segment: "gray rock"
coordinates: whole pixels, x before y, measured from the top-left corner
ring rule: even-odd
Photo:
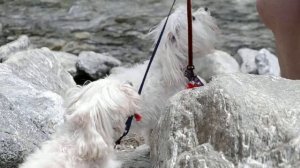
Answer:
[[[20,52],[10,56],[10,58],[4,63],[9,66],[12,72],[18,77],[23,80],[28,82],[33,85],[37,89],[39,90],[43,89],[51,91],[56,93],[60,95],[64,95],[65,91],[69,88],[75,86],[75,83],[71,75],[65,71],[63,67],[59,62],[51,51],[47,51],[43,49],[36,49],[32,50],[28,50]]]
[[[19,52],[13,55],[4,63],[0,64],[0,151],[0,167],[11,168],[15,168],[18,164],[22,162],[24,157],[35,149],[42,142],[48,139],[50,134],[54,132],[56,125],[60,124],[63,120],[63,99],[61,95],[69,88],[75,86],[75,84],[70,74],[64,71],[62,66],[51,52],[39,49]]]
[[[143,146],[140,146],[134,150],[126,150],[117,152],[117,158],[122,161],[122,168],[151,168],[150,155],[150,150],[149,146],[145,145],[141,145]]]
[[[121,62],[117,59],[111,56],[106,53],[100,54],[90,51],[88,52],[81,52],[78,59],[77,66],[78,70],[79,70],[87,74],[93,79],[98,79],[103,77],[108,74],[110,70],[114,67],[116,67],[121,65]]]
[[[207,81],[210,81],[213,76],[220,74],[233,73],[240,72],[240,68],[239,65],[235,59],[231,56],[225,52],[217,50],[216,51],[203,57],[199,59],[195,60],[196,72],[196,73]]]
[[[241,74],[233,74],[215,77],[207,86],[196,89],[183,91],[171,99],[171,104],[168,108],[167,113],[162,117],[153,133],[151,141],[151,153],[153,162],[156,167],[176,167],[181,155],[185,152],[191,152],[199,145],[207,143],[211,144],[215,151],[223,153],[226,159],[231,162],[236,166],[243,167],[258,167],[262,165],[267,165],[267,167],[294,167],[299,165],[300,155],[300,140],[299,136],[300,130],[300,81],[293,81],[271,76],[256,76]]]
[[[255,62],[257,67],[257,70],[258,74],[263,75],[269,75],[280,76],[280,69],[279,65],[278,58],[269,51],[266,49],[261,49],[258,53],[255,58]]]
[[[23,161],[24,157],[35,149],[42,142],[48,139],[49,135],[54,132],[54,126],[60,123],[63,119],[63,115],[62,100],[61,96],[49,91],[39,91],[31,87],[29,83],[19,79],[11,74],[3,79],[2,72],[0,82],[1,83],[0,96],[0,167],[13,168]],[[1,69],[3,68],[1,64]]]
[[[28,37],[24,35],[22,35],[16,40],[5,45],[0,47],[0,62],[3,62],[7,60],[11,54],[13,54],[19,51],[25,50],[29,48],[30,44],[30,41]]]

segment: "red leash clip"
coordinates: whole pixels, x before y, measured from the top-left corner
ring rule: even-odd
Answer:
[[[193,69],[194,71],[194,66],[187,66],[187,68],[185,72],[185,77],[191,82],[188,82],[186,88],[188,89],[192,89],[192,88],[204,86],[204,85],[201,81],[199,77],[194,74]]]

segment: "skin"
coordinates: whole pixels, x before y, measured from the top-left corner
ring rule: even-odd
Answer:
[[[260,16],[262,20],[269,29],[271,29],[275,37],[276,45],[277,48],[279,61],[281,69],[281,75],[286,78],[293,79],[300,79],[300,0],[257,0],[257,8]]]

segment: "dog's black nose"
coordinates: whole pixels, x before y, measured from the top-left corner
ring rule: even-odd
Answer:
[[[208,8],[206,7],[203,9],[206,11],[208,11]]]

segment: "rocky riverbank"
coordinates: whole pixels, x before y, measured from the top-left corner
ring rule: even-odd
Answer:
[[[208,84],[204,87],[180,92],[172,98],[165,114],[154,131],[150,147],[140,146],[143,142],[137,137],[129,137],[122,146],[118,147],[118,158],[124,161],[123,168],[142,167],[148,168],[153,166],[163,168],[188,167],[243,167],[299,167],[299,121],[300,107],[299,92],[300,88],[299,81],[292,81],[280,78],[280,71],[277,58],[274,54],[274,42],[271,33],[259,22],[254,0],[223,0],[217,1],[204,0],[193,2],[194,7],[205,6],[210,9],[222,31],[216,51],[195,61],[198,75],[206,80]],[[23,161],[24,157],[38,147],[40,143],[48,139],[57,125],[63,122],[63,108],[64,94],[67,89],[90,80],[96,80],[109,74],[113,68],[131,65],[142,61],[148,58],[152,45],[146,35],[150,28],[155,25],[166,15],[172,1],[161,0],[68,0],[64,1],[54,0],[18,0],[0,1],[0,158],[0,168],[14,168]]]

